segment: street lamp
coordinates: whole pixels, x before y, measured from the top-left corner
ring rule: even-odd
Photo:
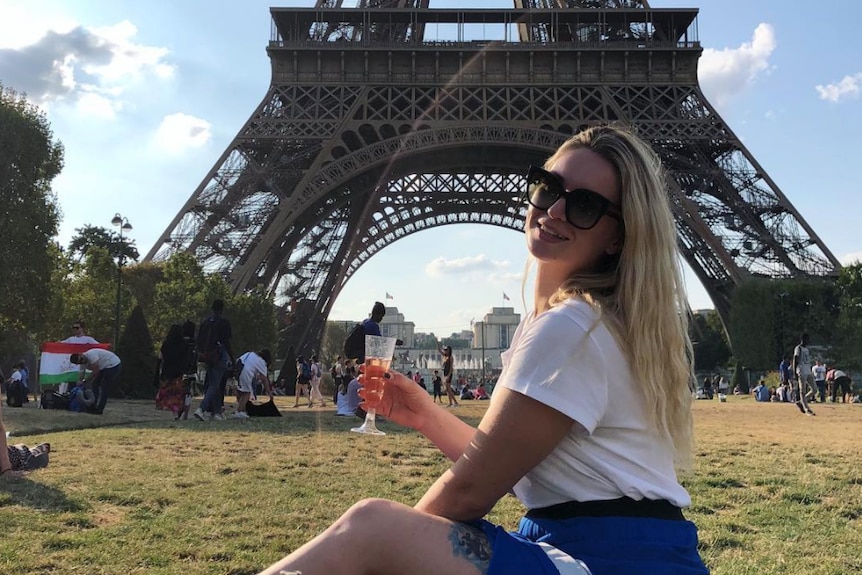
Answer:
[[[121,297],[122,273],[122,268],[124,264],[124,256],[123,233],[133,229],[127,218],[123,217],[117,212],[111,221],[113,226],[119,227],[119,240],[118,244],[119,248],[117,279],[116,306],[115,312],[114,349],[116,351],[119,339],[120,323]]]

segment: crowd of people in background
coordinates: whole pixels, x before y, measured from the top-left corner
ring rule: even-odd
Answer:
[[[816,415],[809,404],[820,403],[862,403],[862,395],[853,389],[853,382],[847,372],[833,365],[828,365],[820,358],[812,360],[809,334],[801,334],[799,343],[795,347],[792,355],[783,355],[777,370],[777,384],[770,385],[773,376],[761,376],[750,392],[757,402],[794,403],[801,413],[810,416]],[[717,375],[703,377],[701,386],[697,391],[697,399],[713,399],[714,393],[720,396],[727,393],[728,381],[724,376]],[[739,385],[734,385],[733,395],[744,395],[743,391]]]

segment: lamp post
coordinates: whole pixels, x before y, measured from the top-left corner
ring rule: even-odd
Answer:
[[[118,345],[120,327],[121,299],[122,269],[124,262],[124,256],[123,233],[134,229],[127,219],[117,212],[111,221],[113,226],[119,227],[119,236],[118,247],[119,251],[118,258],[117,284],[116,299],[115,320],[114,339],[113,343],[115,351]]]

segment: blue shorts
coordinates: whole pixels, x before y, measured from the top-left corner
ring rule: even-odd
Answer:
[[[473,524],[485,532],[493,549],[488,575],[557,575],[561,573],[540,543],[545,543],[586,564],[593,575],[709,575],[697,551],[697,530],[693,523],[686,521],[645,518],[615,517],[578,517],[560,520],[522,518],[517,532],[507,532],[503,528],[483,520]]]

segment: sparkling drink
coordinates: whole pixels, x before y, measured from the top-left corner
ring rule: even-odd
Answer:
[[[379,358],[366,358],[364,371],[365,375],[363,389],[364,387],[364,400],[369,408],[376,408],[383,396],[384,390],[384,374],[390,369],[391,360]]]
[[[363,370],[362,384],[364,389],[363,393],[366,409],[366,417],[362,426],[350,429],[353,432],[374,435],[385,435],[385,433],[377,429],[375,423],[376,408],[379,404],[384,392],[384,375],[389,369],[396,344],[397,338],[365,335],[365,363]]]

